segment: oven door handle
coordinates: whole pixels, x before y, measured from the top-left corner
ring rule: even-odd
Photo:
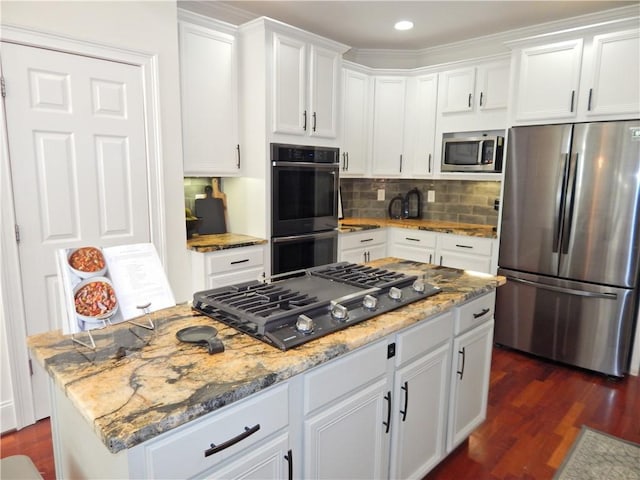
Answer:
[[[292,241],[297,240],[305,240],[317,238],[318,239],[322,239],[326,238],[337,237],[338,233],[336,229],[331,231],[318,233],[305,234],[280,237],[272,237],[272,243],[283,243]]]
[[[296,167],[309,168],[332,169],[339,169],[340,165],[339,162],[331,163],[325,163],[303,162],[295,162],[277,161],[273,161],[272,164],[273,167]]]

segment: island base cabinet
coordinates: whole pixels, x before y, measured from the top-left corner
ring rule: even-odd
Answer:
[[[449,453],[467,438],[486,418],[494,322],[492,316],[490,320],[455,338],[453,342],[450,396],[449,424],[447,439],[447,453]]]
[[[449,366],[451,343],[447,342],[420,359],[399,370],[395,375],[394,391],[396,395],[394,410],[394,425],[391,458],[390,479],[420,479],[444,458],[445,448],[448,386],[449,380]]]
[[[261,446],[254,449],[250,449],[248,453],[233,461],[221,468],[215,468],[208,472],[200,474],[192,478],[217,480],[224,479],[251,479],[255,480],[272,479],[292,479],[292,475],[289,466],[293,459],[291,450],[289,448],[289,437],[286,433],[281,435]]]
[[[389,422],[390,394],[387,389],[387,379],[382,379],[326,409],[308,418],[304,423],[305,462],[303,478],[326,479],[362,479],[385,478],[388,470],[389,444],[389,434],[385,423]]]

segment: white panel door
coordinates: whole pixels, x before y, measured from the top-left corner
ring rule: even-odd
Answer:
[[[338,95],[338,83],[340,71],[340,55],[334,51],[324,49],[311,45],[309,52],[310,61],[309,90],[309,109],[311,113],[310,126],[310,135],[327,138],[337,138],[337,127],[338,107],[337,103]]]
[[[305,135],[310,125],[309,113],[306,109],[306,46],[304,42],[278,34],[274,34],[274,70],[273,119],[273,132],[297,135]]]
[[[637,114],[640,109],[640,33],[636,29],[626,31],[597,35],[593,42],[592,69],[591,76],[587,78],[589,90],[587,109],[586,115],[628,114]],[[622,65],[627,73],[621,74]]]
[[[402,174],[403,170],[404,137],[405,102],[406,79],[402,77],[379,77],[375,78],[374,97],[373,149],[372,172],[375,176],[398,176]]]
[[[58,290],[54,253],[58,249],[91,244],[106,246],[150,241],[150,234],[142,80],[140,67],[43,49],[2,43],[2,59],[7,91],[5,101],[16,220],[20,231],[19,251],[27,335],[61,328],[58,301]],[[48,390],[45,373],[34,365],[33,390],[37,419],[49,415]]]

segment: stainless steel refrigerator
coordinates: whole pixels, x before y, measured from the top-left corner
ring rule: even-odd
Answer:
[[[507,277],[507,284],[497,290],[494,342],[540,356],[614,376],[622,376],[628,372],[638,299],[640,260],[640,120],[629,121],[514,127],[509,130],[500,237],[499,274]]]

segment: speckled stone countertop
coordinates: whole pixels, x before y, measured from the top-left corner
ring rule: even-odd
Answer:
[[[267,240],[246,235],[229,233],[221,234],[199,235],[187,240],[187,249],[200,252],[209,252],[255,245],[266,244]]]
[[[462,223],[431,220],[405,219],[356,218],[345,218],[339,222],[340,232],[344,233],[360,231],[370,229],[388,227],[397,227],[410,229],[414,229],[469,236],[488,238],[497,238],[495,227],[488,225],[468,224]]]
[[[185,304],[153,313],[155,331],[149,331],[127,322],[92,331],[97,348],[93,350],[74,343],[71,337],[54,331],[28,337],[28,344],[35,357],[90,424],[97,435],[112,453],[129,448],[260,390],[448,309],[465,301],[491,291],[506,282],[504,278],[390,258],[370,262],[371,265],[418,275],[443,290],[438,294],[313,341],[291,350],[283,352],[198,313]],[[211,355],[201,346],[178,342],[176,331],[191,325],[214,325],[226,349],[223,353]]]

